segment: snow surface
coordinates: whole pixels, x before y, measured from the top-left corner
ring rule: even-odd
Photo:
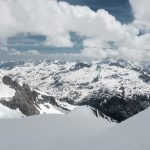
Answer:
[[[40,106],[37,107],[38,109],[40,112],[40,114],[65,114],[55,108],[54,106],[48,103],[44,103],[44,106],[43,104],[39,104],[39,105]],[[38,107],[40,107],[40,109],[39,109]]]
[[[0,98],[6,97],[4,98],[10,98],[14,96],[15,94],[15,90],[6,85],[5,86],[2,82],[2,78],[0,74]]]
[[[102,87],[109,90],[112,95],[118,95],[123,92],[119,88],[124,86],[124,91],[125,97],[131,98],[135,94],[150,95],[150,84],[146,83],[141,79],[139,78],[140,72],[134,70],[133,68],[140,68],[135,64],[131,64],[128,66],[122,67],[106,64],[108,63],[102,63],[98,61],[84,62],[83,65],[89,65],[89,67],[76,68],[77,62],[61,62],[57,61],[47,62],[42,61],[38,63],[34,62],[25,62],[24,64],[16,66],[9,70],[5,69],[0,69],[0,74],[10,75],[13,79],[18,81],[20,83],[27,83],[33,89],[38,89],[39,91],[43,91],[49,95],[53,96],[56,100],[62,98],[68,98],[75,101],[79,101],[95,91],[100,89]]]
[[[150,108],[123,122],[117,125],[115,123],[111,123],[106,120],[102,118],[96,118],[88,107],[81,107],[73,110],[70,114],[66,115],[45,115],[30,117],[22,119],[0,119],[0,134],[1,132],[0,141],[0,149],[5,150],[150,150],[150,139],[149,128],[150,122],[149,118],[150,114]]]
[[[101,132],[115,125],[115,123],[111,123],[107,121],[107,120],[100,117],[98,118],[94,115],[90,108],[86,107],[81,107],[73,110],[70,114],[66,115],[43,115],[31,117],[29,117],[21,119],[0,119],[0,134],[1,132],[0,141],[0,149],[3,150],[70,150],[74,149],[77,145],[81,141],[86,138],[94,135],[98,132]]]
[[[25,117],[24,114],[21,113],[18,109],[16,110],[8,109],[10,108],[6,107],[1,104],[0,105],[0,118],[18,118]]]
[[[94,136],[85,140],[84,142],[80,143],[81,145],[76,149],[81,150],[125,150],[150,150],[150,132],[149,134],[150,126],[150,118],[149,120],[150,114],[150,108],[148,108],[148,109],[127,120],[116,126],[102,133],[96,133],[98,134]]]

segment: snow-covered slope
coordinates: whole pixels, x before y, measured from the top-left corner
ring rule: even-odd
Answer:
[[[4,97],[5,98],[10,98],[14,96],[15,94],[15,90],[10,88],[10,87],[6,85],[2,82],[2,77],[3,77],[0,73],[0,99]]]
[[[25,117],[25,115],[21,113],[21,111],[19,109],[15,110],[9,108],[4,106],[1,104],[0,105],[0,118],[18,118]]]
[[[0,118],[15,118],[28,116],[42,114],[63,114],[71,109],[75,108],[75,106],[72,106],[68,104],[65,107],[65,102],[62,107],[60,103],[59,106],[53,97],[48,95],[45,93],[38,90],[33,90],[26,84],[19,85],[18,82],[14,81],[8,76],[2,76],[4,77],[0,78],[0,88],[2,88],[0,92],[1,93],[0,102]],[[66,108],[67,106],[68,108],[68,109]]]
[[[26,83],[32,87],[32,88],[39,89],[57,98],[68,98],[72,100],[79,101],[89,94],[95,91],[101,87],[106,88],[111,92],[115,94],[119,94],[123,91],[119,88],[123,86],[125,91],[124,96],[129,97],[135,94],[150,94],[150,85],[143,81],[140,77],[143,67],[139,64],[135,64],[133,63],[129,64],[125,64],[118,62],[116,64],[110,63],[103,63],[98,61],[84,62],[80,63],[74,62],[69,62],[51,61],[53,62],[45,61],[41,62],[30,62],[22,63],[19,65],[10,68],[6,67],[8,69],[4,69],[4,65],[0,68],[0,73],[4,75],[10,75],[15,80],[19,81],[19,83]]]
[[[61,98],[67,98],[71,100],[78,101],[82,100],[85,97],[90,93],[97,90],[101,87],[106,88],[113,94],[118,94],[122,93],[121,87],[123,86],[125,91],[124,90],[125,97],[130,97],[135,94],[145,94],[150,95],[150,84],[143,81],[140,77],[143,67],[141,64],[136,64],[132,63],[128,64],[123,64],[122,62],[112,63],[108,63],[110,62],[104,63],[99,61],[83,62],[71,62],[51,61],[53,62],[45,61],[39,62],[26,62],[22,64],[12,67],[8,69],[0,69],[0,73],[4,75],[5,74],[9,75],[21,83],[26,83],[32,87],[48,93],[58,99]],[[3,64],[2,68],[5,68]]]
[[[77,108],[67,115],[45,115],[30,117],[22,119],[0,119],[0,134],[1,132],[0,141],[0,149],[3,150],[61,150],[71,150],[76,147],[79,142],[85,138],[91,136],[96,135],[97,131],[101,132],[115,125],[114,123],[111,123],[106,120],[102,118],[97,118],[93,113],[88,107],[79,107],[81,108]]]
[[[15,119],[11,120],[7,119],[0,119],[0,134],[1,132],[0,141],[0,149],[5,150],[50,150],[48,149],[57,150],[116,150],[150,150],[150,141],[149,126],[150,122],[149,120],[150,112],[149,108],[143,112],[142,112],[131,118],[119,124],[120,125],[111,124],[106,120],[102,118],[96,118],[91,112],[91,110],[86,107],[80,107],[80,109],[76,109],[68,115],[45,115],[33,117],[30,117],[22,119]]]
[[[149,105],[150,107],[150,64],[135,63],[120,60],[112,61],[67,62],[55,61],[23,62],[7,63],[0,65],[0,118],[19,118],[34,115],[39,115],[33,117],[27,117],[23,119],[0,119],[0,149],[4,150],[8,150],[12,149],[17,150],[50,150],[48,149],[57,150],[100,150],[149,150],[150,148],[149,122],[150,110]],[[118,125],[113,120],[120,122],[126,120]],[[141,113],[139,112],[147,108],[148,109]],[[52,114],[50,115],[40,115],[38,114]],[[138,113],[140,113],[133,117],[131,117]]]
[[[33,107],[36,107],[37,111],[33,113],[30,113],[31,115],[40,113],[63,113],[59,109],[55,110],[54,105],[49,104],[49,99],[51,99],[50,102],[54,101],[55,105],[65,108],[67,110],[71,110],[75,108],[74,104],[75,105],[88,105],[96,109],[98,109],[100,114],[104,114],[119,122],[124,120],[149,107],[150,101],[150,65],[147,63],[137,63],[129,62],[121,60],[107,60],[103,61],[74,62],[52,61],[34,61],[10,63],[5,63],[0,65],[0,73],[2,77],[6,75],[12,78],[12,80],[18,82],[21,87],[24,83],[30,87],[31,91],[35,91],[34,93],[30,92],[30,94],[34,102],[40,101],[40,105],[39,103]],[[35,98],[34,96],[35,92],[38,96]],[[4,86],[0,82],[0,87]],[[25,90],[22,90],[23,95]],[[6,105],[6,102],[2,103]]]
[[[150,148],[150,132],[149,134],[150,126],[150,118],[149,120],[150,114],[150,108],[148,108],[148,109],[131,118],[112,128],[102,133],[96,133],[98,134],[94,136],[85,140],[76,150],[101,150],[99,149],[106,150],[149,150]]]

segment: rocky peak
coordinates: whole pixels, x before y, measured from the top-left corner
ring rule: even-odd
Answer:
[[[2,81],[4,84],[10,86],[11,88],[16,90],[16,91],[20,90],[19,91],[21,90],[21,86],[15,81],[12,80],[12,78],[6,75],[4,77],[3,75]]]
[[[41,104],[46,106],[48,106],[44,104],[50,104],[57,107],[62,111],[64,112],[68,112],[69,110],[65,108],[58,105],[54,97],[46,95],[42,95],[36,91],[35,90],[31,90],[30,86],[27,84],[23,84],[21,87],[17,81],[13,81],[11,77],[7,76],[3,76],[2,81],[5,85],[9,85],[8,86],[16,91],[14,96],[8,101],[4,98],[0,101],[0,103],[9,108],[14,110],[19,109],[24,115],[29,116],[36,115],[40,114],[40,106]],[[40,95],[40,99],[39,97]]]
[[[16,82],[18,81],[13,81],[11,77],[7,76],[4,76],[2,80],[4,84],[5,84],[16,90],[15,96],[13,96],[11,101],[1,100],[0,103],[12,109],[17,109],[18,107],[20,111],[24,114],[28,116],[33,115],[39,114],[39,112],[37,108],[36,107],[36,96],[38,95],[34,93],[36,92],[31,91],[30,87],[26,84],[23,84],[22,87]]]

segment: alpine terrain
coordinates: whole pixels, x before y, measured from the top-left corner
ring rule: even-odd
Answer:
[[[80,62],[54,61],[46,61],[11,62],[1,63],[0,68],[0,106],[2,107],[0,117],[6,118],[9,117],[22,117],[43,114],[64,114],[68,113],[75,108],[81,106],[90,106],[96,116],[100,116],[108,118],[116,122],[121,122],[128,118],[149,107],[150,97],[150,63],[137,63],[121,60],[90,61]]]
[[[13,149],[18,150],[25,150],[29,149],[36,150],[50,150],[48,149],[57,150],[93,150],[101,149],[106,150],[120,150],[120,148],[126,150],[149,150],[150,144],[148,131],[149,127],[149,120],[150,88],[150,76],[149,63],[134,63],[129,61],[119,60],[91,61],[76,62],[58,61],[50,61],[33,61],[11,62],[2,62],[0,66],[0,130],[1,134],[0,143],[0,149],[7,150]],[[8,118],[15,118],[13,119],[6,119]],[[16,119],[18,118],[25,118],[23,119]],[[144,109],[145,111],[141,113]]]

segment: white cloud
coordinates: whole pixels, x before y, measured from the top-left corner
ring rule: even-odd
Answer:
[[[13,56],[32,56],[30,55],[34,56],[43,55],[41,54],[40,53],[40,52],[36,50],[32,50],[22,51],[22,52],[13,48],[8,49],[7,47],[0,47],[0,55]]]
[[[36,50],[29,50],[28,49],[27,54],[37,55],[40,55],[40,53]]]
[[[27,1],[19,0],[0,0],[0,6],[4,9],[1,9],[0,14],[0,18],[3,18],[3,20],[0,24],[1,29],[0,36],[5,37],[11,36],[15,34],[25,32],[29,32],[33,34],[42,34],[47,36],[47,43],[56,46],[71,46],[73,45],[70,40],[69,32],[72,31],[84,36],[91,37],[100,36],[101,34],[102,39],[115,38],[119,38],[123,36],[124,32],[120,23],[116,21],[114,17],[110,15],[104,10],[100,10],[96,13],[87,7],[76,6],[72,6],[64,2],[58,2],[54,0],[25,0]],[[111,34],[109,36],[106,32]]]
[[[99,10],[96,12],[92,11],[90,8],[81,6],[73,6],[65,2],[58,2],[54,0],[0,0],[0,37],[1,41],[5,41],[8,37],[13,36],[19,33],[29,33],[33,34],[44,35],[47,37],[44,43],[46,45],[51,45],[57,47],[71,47],[75,44],[71,40],[70,36],[70,32],[74,32],[78,35],[86,37],[83,41],[84,50],[82,50],[82,54],[85,55],[103,58],[110,57],[122,57],[131,59],[135,58],[140,60],[145,59],[145,52],[148,54],[150,50],[150,36],[148,32],[150,25],[150,9],[148,8],[150,3],[149,0],[130,0],[131,5],[133,9],[135,16],[135,21],[127,25],[123,25],[105,10]],[[142,36],[138,36],[138,34],[140,29],[144,29],[146,33]],[[37,51],[32,50],[25,52],[36,55],[40,55]],[[110,42],[114,44],[116,51],[112,50],[111,48]]]
[[[133,9],[134,14],[135,18],[134,24],[139,25],[137,26],[141,27],[145,29],[145,28],[149,28],[150,31],[150,7],[149,9],[150,5],[150,1],[148,0],[130,0],[130,3]]]
[[[23,54],[19,51],[13,48],[9,50],[8,49],[8,54],[11,55],[15,55],[19,56]]]

